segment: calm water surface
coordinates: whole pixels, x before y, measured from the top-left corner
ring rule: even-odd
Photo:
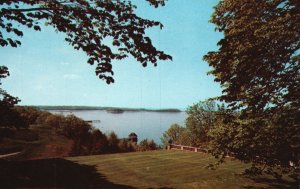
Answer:
[[[85,120],[100,120],[100,122],[94,121],[93,124],[94,127],[99,129],[105,133],[110,131],[114,131],[120,138],[124,138],[128,136],[131,132],[135,132],[138,136],[138,140],[140,141],[145,138],[152,139],[157,143],[161,144],[160,138],[165,131],[169,128],[171,124],[176,123],[183,125],[186,117],[186,112],[175,112],[177,113],[169,112],[148,112],[144,111],[136,112],[126,112],[117,114],[108,112],[103,110],[79,110],[65,111],[53,110],[49,112],[66,115],[72,114]]]

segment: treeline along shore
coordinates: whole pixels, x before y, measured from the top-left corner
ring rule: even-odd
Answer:
[[[155,109],[137,108],[129,108],[111,107],[106,107],[88,106],[45,106],[41,105],[39,106],[30,106],[37,108],[41,110],[47,110],[45,111],[52,110],[74,110],[78,111],[83,110],[83,111],[88,110],[102,110],[111,111],[118,110],[130,112],[138,112],[142,111],[151,112],[170,112],[174,113],[178,112],[182,112],[182,110],[173,108],[161,109]]]

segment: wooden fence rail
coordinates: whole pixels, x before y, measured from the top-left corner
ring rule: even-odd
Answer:
[[[200,152],[204,152],[206,153],[207,151],[203,149],[195,147],[180,145],[175,144],[171,144],[168,146],[168,150],[173,149],[184,150],[189,151]]]

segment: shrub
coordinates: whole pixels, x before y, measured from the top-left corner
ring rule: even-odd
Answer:
[[[15,109],[26,122],[28,125],[33,124],[35,124],[37,119],[39,116],[41,112],[41,111],[33,107],[16,106]]]
[[[158,149],[158,145],[152,140],[145,139],[143,140],[139,143],[138,150],[141,151],[147,151],[156,150]]]
[[[120,150],[120,152],[132,152],[136,150],[136,143],[131,141],[127,139],[121,139],[119,142],[118,146]]]
[[[108,141],[108,151],[112,153],[120,152],[119,146],[118,145],[120,140],[119,140],[117,135],[116,133],[112,131],[112,132],[109,133],[107,137]]]
[[[89,153],[92,154],[99,154],[107,152],[108,148],[108,141],[106,135],[101,132],[101,131],[97,129],[92,131],[90,139]]]

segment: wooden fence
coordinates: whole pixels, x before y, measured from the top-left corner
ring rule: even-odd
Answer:
[[[175,144],[171,144],[168,146],[168,150],[175,149],[188,151],[199,152],[204,152],[206,153],[207,151],[203,149],[195,147],[180,145]]]

